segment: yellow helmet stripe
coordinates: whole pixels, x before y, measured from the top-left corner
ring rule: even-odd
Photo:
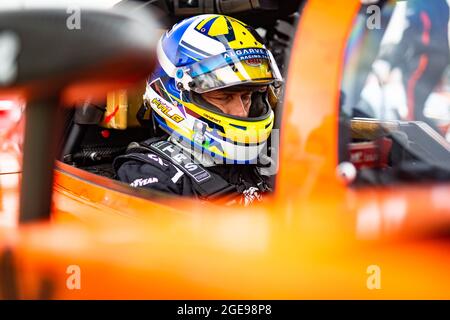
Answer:
[[[213,16],[206,18],[196,27],[197,30],[201,30],[205,25],[206,24],[213,19],[216,19],[217,17],[218,16],[214,15]]]

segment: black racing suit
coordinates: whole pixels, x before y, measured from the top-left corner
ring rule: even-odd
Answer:
[[[400,42],[391,56],[388,60],[392,67],[399,67],[403,75],[403,81],[407,96],[408,111],[408,116],[409,120],[413,120],[424,121],[435,127],[434,123],[424,116],[424,109],[426,101],[441,79],[446,68],[449,63],[449,41],[448,36],[449,14],[449,8],[446,0],[409,0],[407,6],[407,27],[404,32]]]
[[[225,197],[236,200],[240,203],[246,205],[256,200],[260,201],[264,193],[271,191],[270,178],[261,174],[256,165],[216,165],[205,168],[190,155],[168,140],[167,136],[162,138],[153,138],[139,144],[131,143],[126,154],[118,157],[114,161],[113,166],[116,172],[117,178],[133,187],[147,188],[177,195],[201,198],[206,200]],[[173,152],[163,153],[164,148]],[[159,145],[159,150],[153,147]],[[185,161],[179,161],[181,156]]]

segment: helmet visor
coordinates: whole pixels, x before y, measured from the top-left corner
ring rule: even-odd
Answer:
[[[239,85],[255,85],[259,86],[269,84],[279,85],[282,81],[282,77],[270,51],[260,48],[251,49],[229,50],[222,54],[210,57],[186,67],[182,70],[193,80],[189,82],[190,90],[201,93]]]

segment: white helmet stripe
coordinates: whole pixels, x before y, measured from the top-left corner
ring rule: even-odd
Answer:
[[[276,62],[275,57],[274,59],[273,55],[269,49],[268,52],[268,53],[272,63],[272,69],[274,73],[274,77],[277,79],[282,80],[283,78],[281,73]]]
[[[197,48],[182,40],[181,39],[180,46],[181,46],[196,53],[197,54],[202,56],[203,57],[207,57],[211,56],[210,54],[202,50]]]
[[[171,77],[175,77],[176,71],[176,67],[170,60],[165,53],[163,48],[162,45],[162,37],[158,43],[157,50],[157,54],[159,62],[165,73]]]
[[[205,17],[199,18],[196,22],[191,24],[187,29],[180,40],[194,47],[199,47],[205,52],[209,55],[216,55],[224,52],[227,48],[219,41],[204,35],[199,32],[195,28]]]

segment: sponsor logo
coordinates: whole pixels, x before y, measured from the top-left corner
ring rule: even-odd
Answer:
[[[254,67],[258,67],[262,65],[262,59],[248,59],[250,60],[243,61],[248,65]]]
[[[158,178],[154,177],[153,177],[145,179],[141,178],[140,178],[133,181],[130,185],[130,186],[135,187],[140,187],[151,184],[157,183],[159,182]]]
[[[233,51],[229,51],[223,54],[224,59],[227,60],[231,60],[231,59],[236,57],[241,61],[245,60],[248,61],[248,60],[261,59],[269,60],[269,56],[266,50],[264,49],[257,48],[254,48],[250,49],[242,49]]]
[[[173,112],[171,107],[162,102],[161,100],[157,98],[153,98],[153,99],[151,102],[153,105],[165,115],[169,118],[177,123],[178,123],[184,120],[185,119],[181,116]]]
[[[208,114],[205,113],[201,115],[203,116],[203,117],[214,122],[219,123],[222,121]]]
[[[149,158],[154,161],[158,163],[162,166],[166,166],[167,168],[168,164],[167,164],[159,157],[153,154],[148,154],[148,158]]]
[[[166,141],[161,141],[152,144],[152,147],[158,150],[172,159],[172,162],[180,167],[183,171],[185,173],[191,177],[197,182],[200,183],[207,180],[211,178],[211,175],[204,169],[199,165],[198,165],[191,160],[190,157],[184,154],[181,149]]]

